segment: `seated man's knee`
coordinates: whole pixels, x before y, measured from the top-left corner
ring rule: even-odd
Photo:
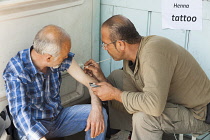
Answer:
[[[116,70],[112,71],[110,75],[107,77],[109,81],[110,80],[114,80],[122,75],[123,75],[123,70]]]
[[[107,78],[108,80],[113,86],[118,88],[122,90],[122,86],[123,82],[122,83],[123,79],[123,70],[115,70],[111,72],[111,73]]]

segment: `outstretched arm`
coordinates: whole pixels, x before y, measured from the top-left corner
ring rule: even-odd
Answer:
[[[89,90],[89,91],[91,98],[92,109],[88,118],[87,122],[87,126],[85,130],[85,131],[89,131],[87,130],[91,129],[91,137],[93,137],[93,138],[97,136],[104,131],[105,128],[103,116],[101,102],[99,98],[95,95],[93,93],[90,86],[89,85],[90,82],[95,83],[97,83],[97,81],[93,78],[83,72],[83,71],[79,66],[75,60],[73,58],[72,63],[68,70],[67,70],[69,74],[79,82],[86,86]]]

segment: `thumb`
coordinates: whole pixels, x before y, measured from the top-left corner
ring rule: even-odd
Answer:
[[[87,65],[89,66],[85,66],[85,69],[92,70],[92,71],[96,69],[96,67],[92,65]]]
[[[96,83],[96,85],[102,86],[107,85],[107,82],[100,82]]]

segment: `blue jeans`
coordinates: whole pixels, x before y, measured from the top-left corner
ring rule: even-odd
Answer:
[[[49,133],[45,135],[46,139],[51,138],[62,137],[72,135],[84,130],[86,126],[87,122],[87,119],[91,110],[91,105],[89,104],[85,104],[87,105],[77,105],[69,107],[63,109],[55,120],[52,121],[48,120],[39,120],[46,128],[49,132]],[[105,140],[106,133],[106,129],[105,127],[105,131],[95,138],[91,138],[90,134],[90,130],[86,132],[85,139],[86,140]],[[105,125],[106,128],[107,126],[107,121],[108,117],[105,109],[103,107],[103,113]],[[23,140],[27,140],[26,136],[24,136],[20,139]],[[31,136],[27,136],[29,140],[34,139],[29,137]]]

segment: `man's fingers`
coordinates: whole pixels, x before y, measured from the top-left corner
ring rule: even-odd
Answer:
[[[89,66],[85,66],[85,70],[86,69],[90,71],[96,71],[98,69],[96,67],[92,65],[87,65]]]
[[[99,130],[98,134],[99,136],[102,132],[103,134],[102,128],[102,124],[100,122],[99,126]]]
[[[101,87],[91,87],[91,89],[95,95],[97,95],[98,89],[99,88]]]
[[[96,132],[96,136],[98,136],[102,133],[104,132],[104,124],[99,123],[96,128],[97,128]]]
[[[84,131],[88,131],[90,128],[90,123],[88,122],[86,127]]]
[[[91,67],[96,68],[98,68],[99,70],[100,67],[98,63],[91,63],[83,66],[85,67],[83,68],[87,69]]]
[[[100,82],[96,83],[96,85],[102,86],[107,85],[107,82]]]
[[[87,61],[84,65],[85,66],[86,66],[96,63],[93,59],[91,59]]]
[[[94,128],[95,123],[92,123],[91,126],[91,138],[95,138],[95,126]]]
[[[98,136],[102,133],[104,132],[104,125],[102,125],[98,123],[94,124],[96,123],[92,123],[91,126],[91,138],[94,138]],[[86,126],[85,132],[86,131],[90,130],[89,129],[88,130]]]
[[[104,125],[100,123],[100,128],[99,126],[100,130],[99,128],[99,134],[97,135],[99,135],[104,132],[104,126],[103,128]]]
[[[99,124],[97,123],[95,127],[95,130],[94,137],[96,137],[100,134],[99,129]]]
[[[84,72],[90,76],[92,77],[93,76],[92,71],[88,70],[89,69],[84,69]]]

